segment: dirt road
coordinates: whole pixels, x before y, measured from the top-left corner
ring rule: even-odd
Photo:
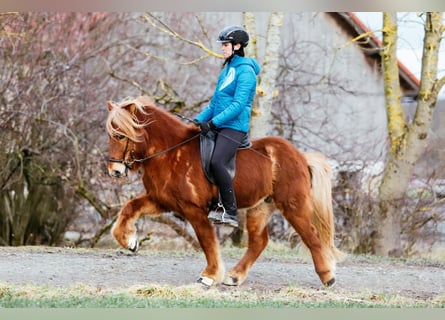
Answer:
[[[205,264],[204,256],[200,253],[162,253],[141,250],[136,256],[119,250],[97,249],[93,250],[39,247],[0,247],[0,283],[23,285],[28,284],[58,286],[71,286],[79,283],[102,288],[120,288],[140,285],[157,284],[161,285],[178,286],[194,283]],[[371,258],[360,258],[354,257],[343,262],[337,266],[337,283],[333,290],[338,290],[343,292],[371,294],[392,294],[417,299],[428,300],[438,296],[445,296],[445,263],[406,262],[394,261],[390,259],[379,260]],[[261,293],[277,291],[287,287],[295,287],[316,289],[322,287],[311,263],[297,258],[260,257],[252,268],[246,281],[238,290],[257,291]],[[237,258],[225,258],[227,270],[236,263]]]

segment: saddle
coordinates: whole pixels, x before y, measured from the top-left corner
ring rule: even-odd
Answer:
[[[210,169],[210,161],[213,154],[217,134],[213,130],[209,130],[207,134],[203,135],[202,133],[200,136],[200,150],[202,167],[207,178],[211,183],[215,184],[215,181]],[[226,169],[227,169],[232,179],[234,179],[235,175],[236,163],[236,152],[235,154],[226,165]],[[247,134],[244,139],[238,148],[238,150],[251,148],[252,144]]]

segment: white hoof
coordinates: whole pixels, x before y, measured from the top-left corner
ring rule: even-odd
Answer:
[[[128,241],[128,249],[133,252],[136,252],[138,250],[139,246],[139,244],[138,239],[136,234],[135,234],[131,236]]]
[[[213,285],[214,284],[214,280],[210,278],[204,276],[200,277],[197,281],[197,283],[199,283],[207,287],[209,287]]]

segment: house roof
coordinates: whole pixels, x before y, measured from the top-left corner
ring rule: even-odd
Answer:
[[[378,67],[379,71],[381,71],[381,55],[380,55],[382,44],[381,40],[354,14],[351,12],[330,12],[329,15],[338,23],[341,28],[353,38],[366,33],[368,36],[364,38],[364,41],[358,42],[364,53],[367,61],[372,67]],[[420,85],[420,80],[399,60],[398,62],[400,83],[404,96],[416,98]]]

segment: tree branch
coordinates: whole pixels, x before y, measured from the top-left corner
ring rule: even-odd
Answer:
[[[213,56],[218,58],[223,59],[223,56],[206,47],[202,42],[198,41],[193,41],[185,38],[171,28],[165,23],[150,13],[146,13],[143,18],[154,27],[158,29],[172,37],[184,42],[190,44],[199,48],[203,51],[209,56]]]
[[[433,95],[434,93],[437,97],[439,93],[444,86],[445,84],[445,76],[443,76],[443,77],[437,80],[433,87]]]

